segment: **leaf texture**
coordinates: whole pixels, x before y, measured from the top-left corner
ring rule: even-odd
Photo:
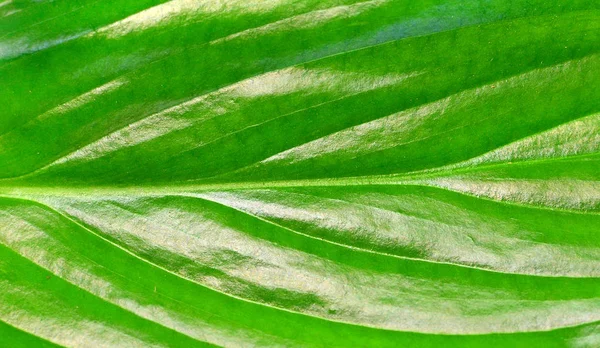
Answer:
[[[6,0],[0,6],[0,346],[321,346],[594,347],[600,343],[600,3],[590,0],[551,3],[540,0],[417,0],[180,0],[34,1]]]

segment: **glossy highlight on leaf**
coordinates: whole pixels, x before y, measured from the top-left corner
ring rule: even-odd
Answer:
[[[41,1],[5,0],[0,6],[0,346],[145,347],[149,346],[424,347],[594,347],[600,345],[600,5],[596,1],[476,0],[115,0]]]

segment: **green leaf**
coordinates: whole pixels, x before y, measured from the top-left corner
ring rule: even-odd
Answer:
[[[0,7],[0,345],[13,346],[332,346],[417,347],[562,346],[591,347],[600,345],[600,2],[589,0],[552,3],[545,0],[301,0],[74,0],[40,1],[6,0]]]

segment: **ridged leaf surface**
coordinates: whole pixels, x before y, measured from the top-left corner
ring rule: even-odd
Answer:
[[[44,1],[7,0],[0,3],[0,346],[286,346],[548,347],[555,346],[592,347],[600,345],[600,2],[595,0],[551,1],[541,0],[170,0],[68,0]]]

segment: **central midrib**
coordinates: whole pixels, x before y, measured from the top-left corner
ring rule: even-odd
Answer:
[[[110,194],[139,196],[144,195],[162,195],[170,193],[210,191],[278,188],[311,187],[360,186],[383,185],[431,185],[427,180],[437,178],[463,175],[483,170],[515,165],[522,166],[534,165],[543,162],[571,159],[579,159],[589,157],[594,157],[595,154],[584,154],[572,156],[512,162],[505,162],[459,168],[446,168],[442,167],[421,171],[398,174],[362,176],[352,177],[326,178],[286,180],[251,181],[209,182],[190,181],[186,182],[139,185],[110,185],[94,184],[86,185],[82,183],[66,185],[48,183],[44,185],[21,183],[12,178],[0,179],[0,195],[11,196],[38,195],[72,195],[76,194],[95,195],[106,195]]]
[[[403,185],[410,184],[414,179],[402,179],[397,176],[389,177],[359,177],[324,179],[288,180],[257,182],[208,183],[204,184],[184,184],[146,185],[124,186],[93,185],[85,186],[78,185],[66,186],[57,185],[53,186],[30,186],[26,185],[18,186],[0,184],[0,195],[18,195],[37,194],[58,195],[67,193],[71,195],[75,194],[100,195],[118,194],[123,195],[147,195],[184,192],[217,191],[226,190],[261,189],[291,187],[312,187],[335,186],[358,186],[381,185]]]

